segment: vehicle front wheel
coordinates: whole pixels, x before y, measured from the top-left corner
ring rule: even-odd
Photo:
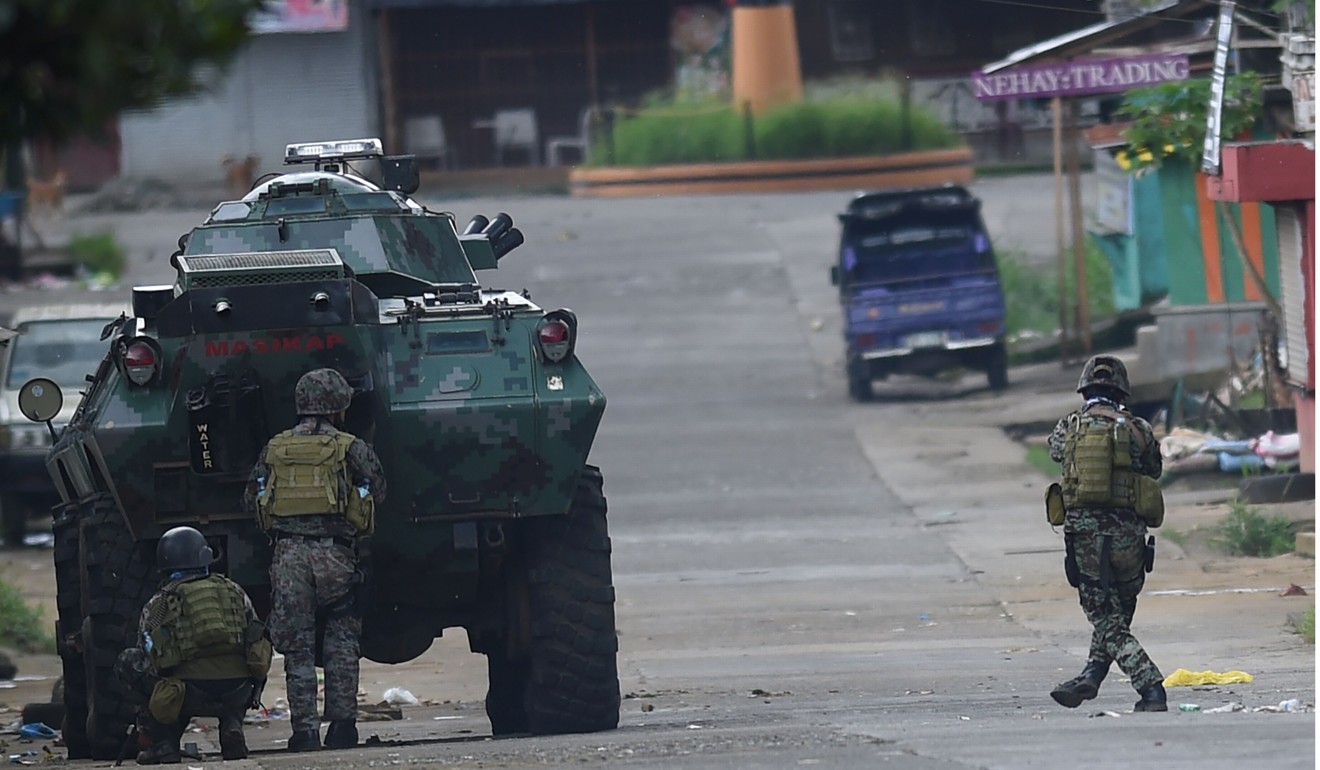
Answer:
[[[617,637],[611,558],[602,475],[597,467],[587,465],[580,476],[569,515],[529,521],[526,574],[530,644],[525,701],[528,730],[535,734],[585,733],[617,728],[621,700],[617,669]]]
[[[0,499],[0,524],[2,524],[3,536],[6,545],[15,548],[23,547],[30,513],[29,506],[16,496],[11,494],[1,494]]]

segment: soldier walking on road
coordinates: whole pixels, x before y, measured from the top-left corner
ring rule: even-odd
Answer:
[[[387,485],[376,453],[364,441],[338,429],[353,398],[350,386],[336,370],[323,368],[301,376],[294,391],[299,423],[269,440],[253,469],[243,502],[275,540],[271,571],[273,604],[269,622],[274,647],[285,655],[286,684],[293,733],[287,745],[289,752],[321,749],[315,665],[320,657],[325,677],[325,717],[330,723],[325,736],[326,748],[348,748],[358,745],[356,722],[363,603],[360,595],[366,583],[365,537],[374,530],[374,505],[384,499]],[[318,632],[324,629],[318,657]]]
[[[1130,394],[1126,367],[1117,357],[1098,355],[1087,361],[1077,386],[1085,405],[1060,420],[1049,438],[1050,457],[1062,465],[1062,483],[1050,489],[1062,499],[1050,521],[1064,525],[1066,547],[1065,568],[1070,584],[1078,589],[1081,606],[1093,628],[1088,662],[1080,675],[1057,686],[1050,694],[1061,705],[1072,709],[1096,696],[1112,662],[1117,662],[1141,697],[1134,711],[1167,711],[1163,676],[1130,630],[1138,598],[1153,563],[1153,537],[1147,542],[1147,525],[1158,526],[1163,516],[1162,499],[1155,481],[1162,473],[1162,459],[1149,423],[1127,411],[1125,403]]]
[[[166,580],[162,588],[144,605],[139,626],[139,644],[120,653],[115,672],[139,707],[138,730],[150,740],[150,746],[138,754],[137,764],[173,764],[181,762],[179,740],[193,716],[210,716],[219,718],[219,739],[223,760],[244,759],[248,754],[242,724],[245,711],[256,703],[265,684],[272,657],[271,645],[246,593],[235,583],[208,570],[215,557],[202,534],[192,527],[176,527],[165,533],[157,545],[157,567]]]

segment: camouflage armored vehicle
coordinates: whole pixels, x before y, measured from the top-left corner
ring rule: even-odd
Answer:
[[[261,181],[241,200],[219,204],[201,225],[180,239],[174,284],[134,288],[131,316],[106,329],[110,350],[89,382],[86,397],[47,455],[47,465],[64,502],[54,521],[58,601],[58,643],[67,687],[65,739],[72,757],[112,758],[119,752],[132,716],[111,670],[117,653],[133,640],[139,609],[156,586],[155,542],[169,527],[197,526],[220,557],[217,567],[246,588],[264,616],[268,609],[271,542],[239,505],[245,481],[266,439],[296,422],[292,396],[297,379],[312,368],[335,367],[354,388],[344,429],[371,442],[385,467],[389,490],[370,542],[373,595],[364,614],[363,655],[374,662],[399,663],[419,657],[446,628],[464,627],[474,650],[488,656],[487,711],[494,734],[584,732],[615,728],[620,704],[610,548],[600,470],[587,462],[606,399],[574,354],[578,323],[571,310],[542,310],[525,293],[482,287],[473,272],[489,268],[524,239],[507,215],[477,216],[460,231],[451,214],[431,212],[409,198],[418,182],[410,157],[384,158],[378,139],[289,145],[285,163],[311,166]],[[25,392],[28,417],[45,418],[53,399],[49,381]],[[378,186],[351,170],[350,162],[380,162],[385,182]]]

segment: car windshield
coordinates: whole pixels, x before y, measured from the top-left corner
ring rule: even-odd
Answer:
[[[969,223],[940,221],[936,218],[923,218],[927,221],[885,222],[859,222],[844,246],[842,257],[844,267],[854,282],[867,283],[938,276],[994,269],[994,260],[989,240],[979,227]]]
[[[36,377],[47,377],[69,392],[77,391],[85,385],[85,376],[94,372],[110,344],[100,339],[101,332],[110,319],[84,320],[37,321],[21,324],[17,330],[21,333],[9,342],[11,349],[5,386],[9,389],[16,389],[29,379]]]

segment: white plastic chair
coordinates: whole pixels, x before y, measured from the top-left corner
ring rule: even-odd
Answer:
[[[505,153],[510,150],[527,152],[532,165],[540,165],[539,139],[535,111],[530,108],[497,110],[494,114],[492,122],[493,126],[496,161],[503,166]]]
[[[450,169],[452,151],[448,144],[442,119],[437,115],[426,115],[406,119],[404,128],[406,151],[416,157],[419,164],[426,160],[433,160],[444,169]]]
[[[546,160],[548,165],[555,166],[562,165],[561,155],[564,150],[571,149],[577,151],[582,163],[588,162],[590,158],[592,131],[592,125],[595,113],[594,108],[588,107],[581,111],[579,121],[579,133],[575,135],[565,135],[550,137],[546,143]]]

